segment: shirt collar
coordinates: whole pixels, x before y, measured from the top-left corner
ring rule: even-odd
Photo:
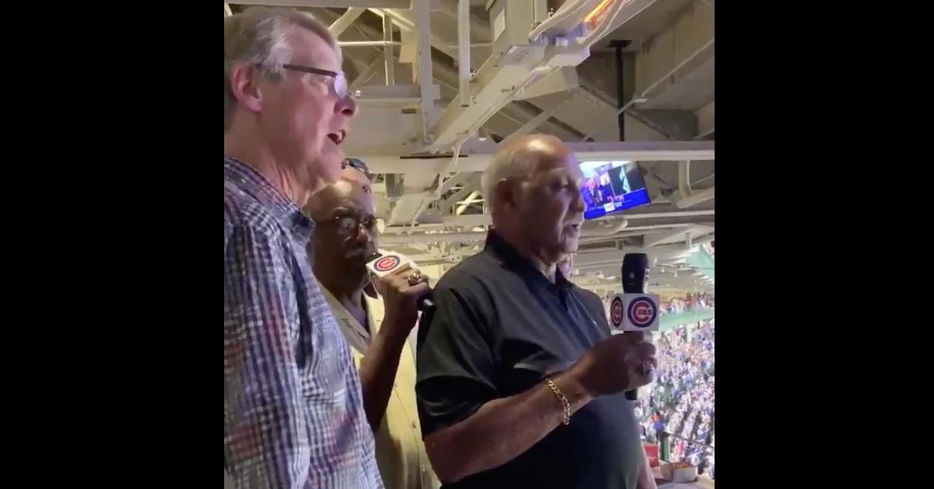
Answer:
[[[377,327],[374,323],[371,312],[372,308],[371,301],[378,300],[363,294],[363,304],[366,311],[367,328],[365,328],[353,317],[333,294],[319,282],[318,285],[326,301],[330,307],[333,315],[340,328],[345,339],[353,349],[362,354],[366,354],[373,335],[378,331]]]
[[[502,261],[505,266],[517,272],[528,282],[553,290],[567,290],[575,286],[562,275],[561,271],[556,269],[555,276],[556,280],[553,284],[543,273],[534,266],[530,260],[520,254],[516,248],[495,232],[495,230],[490,230],[486,239],[484,251],[491,253]]]
[[[253,167],[241,161],[229,156],[225,156],[225,180],[251,196],[267,209],[278,222],[293,233],[295,237],[308,241],[314,228],[314,222],[310,219],[298,208],[296,204],[275,187]]]

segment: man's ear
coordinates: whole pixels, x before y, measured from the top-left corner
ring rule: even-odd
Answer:
[[[260,112],[262,105],[262,94],[259,87],[260,75],[254,64],[239,64],[232,68],[229,78],[230,85],[229,89],[238,103],[253,112]]]
[[[515,182],[505,179],[501,179],[494,184],[492,196],[496,203],[497,208],[510,208],[514,209],[517,207],[519,195],[518,194],[519,188]]]

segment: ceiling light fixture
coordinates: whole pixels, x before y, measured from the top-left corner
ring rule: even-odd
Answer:
[[[592,29],[595,23],[595,18],[603,13],[614,0],[603,0],[585,17],[584,22]]]

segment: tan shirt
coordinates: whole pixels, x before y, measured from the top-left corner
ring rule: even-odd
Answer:
[[[422,440],[415,395],[415,383],[416,379],[415,358],[411,340],[416,337],[415,332],[416,326],[402,350],[392,392],[379,429],[375,434],[376,460],[386,489],[438,489],[441,485],[432,469]],[[322,286],[322,291],[351,348],[353,358],[358,370],[371,336],[339,302]],[[382,322],[384,310],[381,299],[373,299],[364,294],[367,313],[368,331],[377,332]]]

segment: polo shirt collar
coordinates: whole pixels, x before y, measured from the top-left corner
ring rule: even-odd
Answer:
[[[491,254],[502,261],[505,266],[515,271],[529,283],[553,291],[570,289],[575,285],[564,277],[560,270],[556,270],[555,283],[551,282],[541,271],[537,269],[529,259],[521,255],[515,247],[507,241],[494,230],[490,230],[486,239],[484,251]]]

